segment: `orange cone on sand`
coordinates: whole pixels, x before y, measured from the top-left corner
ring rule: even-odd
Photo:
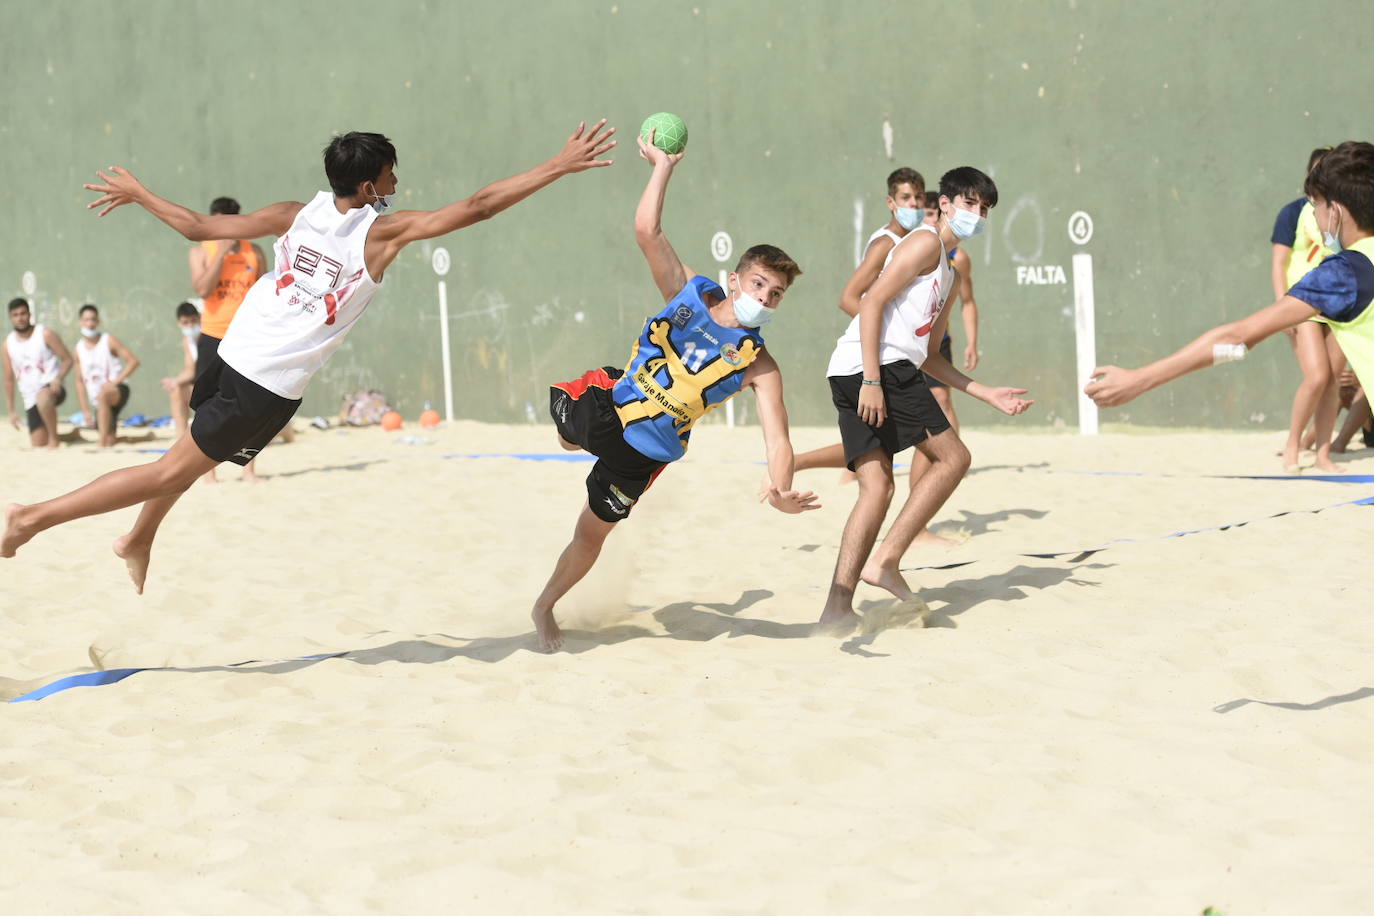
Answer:
[[[402,416],[397,412],[393,410],[387,412],[381,417],[380,424],[383,429],[387,431],[392,431],[399,430],[403,424]]]
[[[441,420],[440,414],[432,408],[431,402],[426,401],[423,410],[418,419],[419,424],[422,428],[429,429],[435,428],[440,424]]]

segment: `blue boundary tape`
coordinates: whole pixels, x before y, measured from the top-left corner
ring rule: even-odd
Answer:
[[[204,670],[207,666],[181,667],[164,666],[145,668],[118,668],[84,673],[65,677],[9,700],[8,703],[13,703],[37,701],[59,692],[78,687],[97,686],[116,683],[137,673],[149,671],[189,671]],[[308,661],[340,657],[349,654],[346,651],[308,655],[279,661]],[[240,667],[264,662],[266,660],[256,659],[221,666],[208,666],[209,667]]]

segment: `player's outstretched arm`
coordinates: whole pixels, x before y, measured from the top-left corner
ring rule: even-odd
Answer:
[[[843,289],[838,307],[852,318],[858,314],[861,300],[872,286],[881,272],[885,260],[895,244],[887,236],[882,236],[868,246],[861,261]]]
[[[683,153],[669,154],[652,144],[655,131],[651,130],[647,143],[644,137],[638,138],[640,155],[650,163],[653,170],[636,209],[634,221],[635,238],[650,267],[656,285],[666,301],[671,300],[695,274],[681,260],[662,231],[661,220],[667,185],[675,166],[683,157]]]
[[[1124,405],[1140,395],[1186,374],[1232,358],[1223,351],[1219,352],[1214,348],[1242,344],[1249,350],[1266,338],[1319,314],[1317,309],[1291,296],[1284,296],[1275,303],[1244,318],[1212,329],[1171,355],[1139,369],[1125,369],[1110,365],[1096,367],[1084,391],[1099,407],[1112,407]]]
[[[1034,404],[1034,400],[1020,398],[1028,390],[1008,386],[996,387],[984,385],[973,380],[955,368],[937,350],[929,355],[921,367],[922,371],[1008,415],[1014,416],[1026,411]],[[934,342],[942,339],[947,326],[949,308],[945,307],[930,331],[929,341]]]
[[[103,217],[118,207],[136,203],[191,241],[254,238],[269,235],[280,235],[287,231],[303,204],[298,202],[279,202],[247,214],[201,214],[156,195],[141,184],[128,170],[117,165],[97,172],[103,183],[83,185],[85,189],[98,192],[101,196],[87,205],[88,209],[102,208],[98,215]]]
[[[800,492],[791,488],[794,469],[794,454],[790,441],[790,435],[780,370],[770,354],[765,349],[747,369],[743,381],[744,386],[753,388],[765,443],[770,483],[766,496],[771,506],[783,512],[793,514],[821,508],[813,491]]]
[[[557,155],[526,171],[486,185],[467,198],[432,211],[418,210],[400,211],[380,217],[369,232],[368,246],[381,245],[384,259],[380,267],[388,265],[405,245],[415,241],[441,236],[492,217],[566,175],[611,165],[612,161],[597,158],[617,145],[612,138],[615,128],[604,129],[606,122],[604,118],[589,129],[581,122]],[[367,265],[371,272],[375,265],[370,251]]]

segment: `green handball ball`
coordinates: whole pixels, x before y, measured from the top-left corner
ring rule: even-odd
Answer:
[[[654,134],[653,145],[671,155],[681,153],[685,148],[688,138],[688,131],[684,121],[676,115],[665,112],[660,112],[651,115],[642,123],[640,134],[641,138],[648,142],[651,130]]]

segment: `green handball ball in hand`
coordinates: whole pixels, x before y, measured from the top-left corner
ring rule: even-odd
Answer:
[[[647,143],[652,131],[654,136],[653,145],[672,156],[684,151],[688,138],[688,131],[684,121],[676,115],[664,111],[649,116],[642,124],[640,135]]]

